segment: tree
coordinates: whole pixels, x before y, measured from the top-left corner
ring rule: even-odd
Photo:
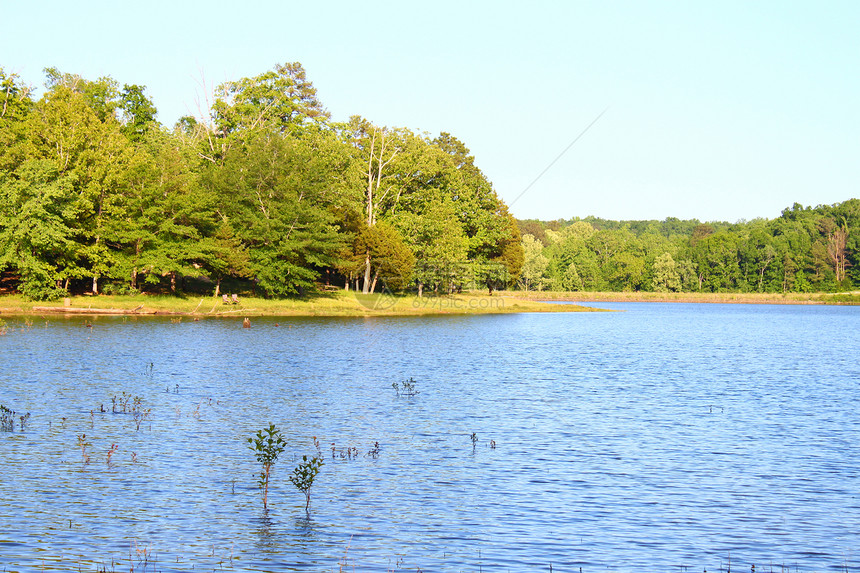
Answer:
[[[144,284],[158,285],[164,277],[168,278],[171,292],[176,292],[179,276],[200,276],[206,271],[212,272],[220,266],[212,261],[219,253],[213,252],[219,241],[213,238],[217,230],[215,198],[201,184],[193,149],[177,136],[158,130],[149,130],[135,150],[135,156],[129,170],[128,183],[121,194],[115,194],[106,206],[106,235],[116,250],[114,277],[127,279],[132,290],[142,287],[139,279],[142,274]]]
[[[64,291],[57,285],[63,280],[79,274],[76,262],[74,237],[76,220],[75,199],[71,177],[61,177],[54,162],[43,159],[31,159],[23,164],[15,173],[14,177],[0,173],[0,269],[11,268],[21,275],[20,291],[33,300],[47,300],[59,298]]]
[[[698,271],[701,277],[702,285],[712,292],[726,292],[738,287],[741,272],[738,263],[738,238],[727,231],[719,231],[700,240],[696,245],[694,249]]]
[[[268,123],[274,130],[282,133],[310,122],[324,122],[330,116],[317,98],[316,89],[307,78],[304,68],[297,61],[276,65],[271,71],[249,78],[225,82],[216,89],[217,97],[212,107],[212,113],[218,135],[224,137],[235,133],[252,132]]]
[[[561,286],[563,291],[581,291],[584,285],[583,281],[579,273],[575,263],[570,263],[564,273],[561,279]]]
[[[123,132],[131,141],[138,142],[143,139],[147,131],[157,125],[155,118],[157,110],[151,99],[144,94],[145,86],[124,84],[120,97],[119,106],[123,111]]]
[[[544,275],[548,265],[549,261],[543,254],[543,245],[531,235],[527,234],[522,236],[522,241],[524,256],[524,262],[520,276],[521,284],[526,291],[531,289],[542,290],[544,282]]]
[[[389,289],[395,291],[404,288],[408,283],[411,276],[415,261],[414,256],[395,228],[381,221],[372,227],[365,227],[356,239],[355,253],[369,253],[369,258],[372,262],[372,278],[367,293],[375,292],[376,286],[380,278],[384,280],[384,285]]]
[[[28,122],[34,106],[31,96],[30,88],[22,84],[16,74],[7,74],[0,66],[0,171],[12,171],[32,155],[32,149],[29,144]]]
[[[70,208],[75,211],[74,234],[75,252],[73,257],[79,268],[71,277],[87,275],[92,277],[92,291],[97,294],[99,277],[109,273],[115,262],[113,255],[105,241],[106,205],[125,186],[129,163],[133,150],[120,131],[121,127],[114,114],[114,82],[107,77],[95,82],[89,82],[77,76],[59,74],[55,69],[48,69],[48,92],[36,103],[29,130],[35,155],[53,161],[57,168],[58,176],[68,176],[74,187],[74,201]]]
[[[656,292],[676,292],[681,290],[681,280],[674,260],[670,253],[666,252],[655,259],[653,273],[653,287]]]
[[[43,69],[47,79],[45,84],[49,91],[57,91],[59,87],[81,95],[85,103],[95,114],[102,123],[110,118],[116,119],[116,110],[119,104],[119,94],[118,83],[112,78],[106,76],[94,81],[87,80],[76,74],[62,73],[55,66]]]
[[[258,484],[263,498],[264,510],[267,510],[267,493],[273,467],[279,456],[284,450],[286,446],[286,442],[282,438],[281,433],[273,423],[269,427],[259,430],[256,435],[247,439],[250,449],[254,452],[256,460],[261,464],[262,470],[258,479]]]
[[[223,165],[211,166],[207,172],[206,185],[210,192],[219,198],[218,215],[231,226],[233,236],[247,249],[254,280],[268,295],[283,296],[303,293],[313,289],[321,269],[335,267],[341,262],[340,254],[346,240],[336,214],[342,198],[334,189],[330,172],[339,166],[327,162],[327,158],[310,145],[314,141],[262,129],[247,135],[246,149],[228,155]]]
[[[843,224],[830,231],[827,238],[827,254],[834,266],[835,279],[837,283],[842,283],[846,277],[847,253],[848,232],[847,225]]]
[[[386,128],[380,128],[357,118],[352,118],[350,123],[353,127],[354,141],[364,153],[366,164],[365,219],[366,229],[371,229],[375,226],[385,200],[392,196],[393,185],[382,186],[386,180],[391,178],[389,167],[401,150],[400,144],[395,132]],[[364,276],[362,286],[362,294],[371,293],[371,273],[372,259],[370,244],[366,242],[364,256]]]
[[[416,262],[414,274],[418,289],[418,295],[422,296],[425,284],[436,288],[453,278],[451,271],[466,260],[468,243],[452,201],[444,197],[434,197],[421,212],[402,210],[391,220],[412,252]]]

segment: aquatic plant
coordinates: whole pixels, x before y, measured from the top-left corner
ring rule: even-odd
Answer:
[[[111,467],[112,456],[118,449],[118,445],[114,443],[112,443],[108,451],[107,450],[106,462],[109,468],[110,467]]]
[[[380,452],[380,446],[378,441],[376,441],[368,452],[367,455],[375,459],[377,458]]]
[[[409,379],[401,383],[396,382],[392,383],[392,388],[394,388],[396,392],[398,397],[402,395],[408,397],[412,397],[418,394],[419,392],[416,388],[417,383],[414,379],[410,377]]]
[[[345,448],[338,448],[333,441],[331,444],[332,459],[340,458],[341,459],[348,459],[350,460],[358,458],[358,449],[353,446],[349,446]]]
[[[126,413],[128,408],[129,403],[132,399],[132,395],[129,394],[123,391],[121,396],[114,395],[111,400],[112,400],[112,413],[119,413],[121,408],[121,413]]]
[[[7,332],[7,327],[6,322],[2,319],[0,319],[0,335],[5,335]]]
[[[258,463],[262,464],[262,470],[259,476],[258,484],[263,498],[264,510],[267,509],[267,496],[269,483],[272,469],[277,460],[278,456],[283,452],[286,446],[286,442],[282,439],[280,431],[272,423],[269,427],[259,430],[255,436],[247,439],[250,445],[249,448],[254,452]]]
[[[302,455],[302,461],[294,469],[289,479],[295,486],[298,489],[304,493],[306,497],[306,513],[309,513],[309,509],[311,498],[311,488],[323,464],[321,457],[315,457],[308,459],[307,455]]]
[[[3,405],[0,405],[0,431],[10,432],[14,431],[14,417],[16,413],[12,410],[8,408]]]
[[[82,463],[85,464],[89,463],[90,459],[87,453],[86,448],[92,445],[90,442],[86,441],[86,434],[80,434],[77,436],[78,440],[78,444],[82,451]]]
[[[139,431],[142,422],[146,420],[149,416],[151,412],[151,407],[146,409],[135,409],[133,412],[133,417],[136,426],[136,430]]]
[[[30,417],[30,412],[23,415],[18,415],[15,411],[0,404],[0,431],[10,432],[14,432],[15,418],[18,417],[20,424],[20,431],[24,431],[26,422]]]

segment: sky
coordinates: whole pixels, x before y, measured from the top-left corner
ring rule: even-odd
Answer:
[[[283,62],[300,61],[334,121],[360,115],[379,125],[407,128],[434,136],[445,130],[464,142],[516,218],[549,220],[591,216],[619,220],[680,218],[730,222],[775,217],[796,202],[806,206],[837,203],[860,196],[860,1],[635,1],[533,0],[529,2],[442,0],[428,2],[248,0],[243,2],[163,0],[141,2],[0,0],[0,66],[43,92],[43,68],[53,67],[91,79],[109,75],[122,84],[143,84],[159,111],[158,120],[170,127],[180,116],[205,114],[213,87],[225,81],[258,75]]]

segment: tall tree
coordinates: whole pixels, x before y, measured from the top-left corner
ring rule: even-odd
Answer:
[[[123,127],[121,131],[132,141],[137,142],[141,141],[149,130],[157,126],[156,120],[157,110],[151,99],[145,95],[145,86],[124,84],[120,97],[119,106],[122,110]]]

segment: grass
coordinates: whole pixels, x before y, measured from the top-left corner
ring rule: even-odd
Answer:
[[[507,297],[537,301],[544,300],[586,302],[660,302],[711,303],[764,304],[844,304],[855,305],[860,304],[860,292],[836,293],[705,293],[695,292],[673,293],[641,292],[562,292],[508,291],[500,294]]]
[[[132,296],[108,295],[71,297],[70,309],[111,309],[173,315],[189,315],[197,317],[252,316],[398,316],[488,314],[539,312],[579,312],[596,310],[574,305],[548,305],[537,301],[476,292],[446,296],[382,295],[378,294],[364,295],[352,292],[338,291],[305,298],[287,299],[269,299],[240,296],[239,304],[225,304],[221,297],[201,296],[136,295]],[[46,303],[29,301],[19,295],[5,295],[0,298],[0,314],[44,315],[48,312],[62,312],[63,302]]]
[[[694,293],[505,291],[489,296],[483,291],[444,296],[385,295],[335,291],[304,298],[274,299],[241,297],[238,304],[224,304],[221,297],[185,295],[108,295],[71,297],[71,309],[115,309],[148,313],[201,317],[246,316],[395,316],[490,314],[543,312],[578,312],[599,310],[575,305],[548,305],[539,301],[604,302],[662,302],[772,304],[825,304],[860,305],[860,292],[836,293]],[[22,295],[1,295],[0,300],[0,314],[44,315],[46,306],[62,310],[63,302],[44,303],[28,301]]]

